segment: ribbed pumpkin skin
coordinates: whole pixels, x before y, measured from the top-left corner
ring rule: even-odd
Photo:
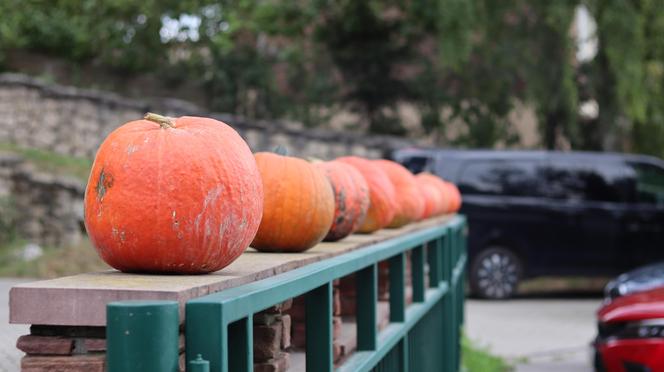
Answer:
[[[364,221],[368,210],[370,201],[368,184],[360,172],[351,165],[336,161],[314,163],[315,166],[326,174],[331,184],[335,199],[335,211],[332,225],[328,233],[324,239],[326,241],[337,241],[349,235],[357,230]]]
[[[440,214],[444,207],[443,204],[443,199],[437,187],[433,184],[425,179],[424,180],[420,177],[416,177],[416,181],[425,202],[425,207],[421,218],[424,219]]]
[[[307,250],[321,241],[327,234],[332,224],[335,209],[334,196],[331,185],[324,173],[318,169],[312,164],[302,159],[280,155],[272,153],[263,152],[255,154],[256,162],[261,175],[265,194],[263,218],[255,238],[251,246],[261,251],[290,252],[299,252]]]
[[[462,199],[461,194],[457,186],[450,182],[444,181],[448,189],[449,194],[451,200],[449,208],[451,213],[457,212],[460,208],[462,203]]]
[[[431,216],[434,216],[442,214],[448,213],[451,206],[451,200],[450,191],[445,182],[439,177],[427,172],[423,172],[416,175],[416,179],[421,182],[431,186],[436,192],[436,202],[437,208],[432,212]]]
[[[101,258],[112,267],[127,272],[181,273],[186,274],[213,272],[227,266],[245,250],[253,239],[259,225],[263,209],[263,189],[256,163],[248,146],[235,130],[223,123],[212,119],[195,117],[182,117],[175,120],[175,128],[163,128],[153,121],[143,120],[129,122],[113,131],[100,146],[92,168],[85,194],[85,222],[88,233]]]
[[[360,172],[367,182],[369,186],[370,200],[370,205],[365,219],[363,223],[357,231],[361,233],[369,233],[388,226],[391,222],[397,210],[396,198],[394,186],[386,174],[370,160],[354,156],[348,156],[336,159],[336,160],[353,166]]]
[[[392,222],[387,226],[391,228],[397,228],[420,219],[425,208],[423,199],[413,174],[407,169],[401,165],[393,161],[381,159],[372,161],[384,171],[394,186],[396,193],[396,202],[398,206]]]

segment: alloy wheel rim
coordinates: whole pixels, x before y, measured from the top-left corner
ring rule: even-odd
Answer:
[[[515,290],[518,280],[518,275],[516,262],[507,255],[496,252],[489,255],[481,260],[480,265],[477,271],[478,283],[478,287],[487,297],[494,298],[502,298],[509,297]]]

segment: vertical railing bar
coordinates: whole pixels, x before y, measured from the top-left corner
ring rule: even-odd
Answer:
[[[429,267],[429,285],[432,289],[438,287],[442,279],[441,274],[440,261],[441,261],[440,257],[441,253],[440,246],[439,242],[440,238],[436,238],[435,240],[430,241],[426,244],[427,248],[427,260]]]
[[[443,305],[444,311],[443,315],[444,333],[443,353],[442,354],[444,359],[445,371],[454,371],[454,356],[455,352],[454,339],[454,315],[455,289],[451,281],[452,265],[451,243],[452,241],[453,230],[449,227],[445,229],[445,234],[438,240],[441,251],[440,258],[440,263],[442,280],[448,284],[449,291],[446,295],[443,301]]]
[[[332,298],[332,283],[330,282],[312,290],[305,295],[305,307],[306,367],[306,371],[323,372],[331,372],[333,369],[333,359]]]
[[[195,359],[199,353],[203,359],[210,361],[210,372],[228,372],[228,346],[227,325],[223,319],[222,307],[220,304],[202,303],[189,303],[186,305],[185,332],[185,345],[186,361],[188,362]]]
[[[357,338],[357,351],[369,351],[376,350],[377,338],[377,264],[373,264],[355,273],[356,293],[356,316]]]
[[[408,334],[406,334],[402,340],[398,344],[399,351],[400,367],[399,372],[409,372],[410,367],[409,360],[409,353]]]
[[[233,341],[228,344],[228,358],[229,371],[248,372],[253,371],[253,315],[242,318],[235,322],[231,323],[228,327],[228,338]]]
[[[389,259],[389,305],[390,310],[389,314],[390,322],[405,322],[405,282],[404,278],[405,270],[405,253],[401,253],[394,256]]]
[[[424,302],[425,298],[425,289],[424,266],[424,246],[418,246],[412,250],[411,261],[411,268],[413,288],[413,302]]]

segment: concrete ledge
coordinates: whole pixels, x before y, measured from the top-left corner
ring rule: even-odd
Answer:
[[[331,243],[321,243],[307,252],[294,254],[284,253],[260,253],[250,248],[234,262],[223,270],[211,274],[194,276],[150,275],[127,274],[116,271],[92,273],[22,284],[13,287],[10,292],[10,323],[44,325],[88,326],[105,326],[105,307],[108,302],[135,299],[160,300],[172,300],[180,302],[180,319],[184,321],[184,304],[190,299],[266,278],[315,262],[338,255],[406,233],[441,224],[453,217],[448,215],[409,225],[399,229],[385,229],[369,235],[353,235],[339,242]]]

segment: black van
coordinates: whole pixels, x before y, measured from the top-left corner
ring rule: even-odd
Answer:
[[[403,149],[395,152],[392,157],[414,172],[429,171],[457,184],[463,196],[462,213],[468,216],[470,232],[468,241],[469,255],[469,280],[473,294],[486,298],[507,298],[513,295],[521,278],[550,275],[615,275],[645,264],[664,260],[664,161],[650,156],[577,152]]]

